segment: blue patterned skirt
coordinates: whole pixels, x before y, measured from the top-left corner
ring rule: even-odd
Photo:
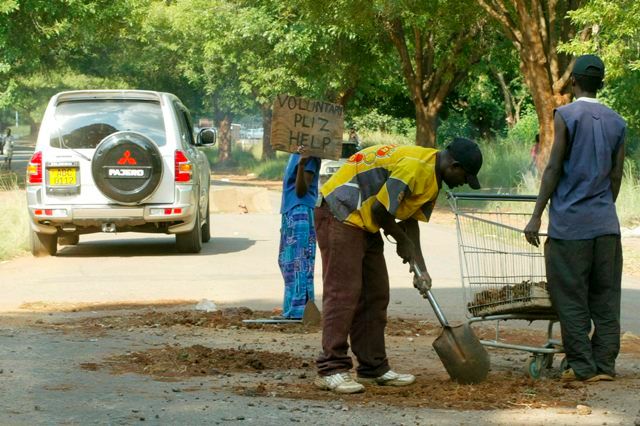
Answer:
[[[282,316],[286,318],[302,318],[305,306],[308,300],[314,301],[314,269],[316,246],[316,237],[314,225],[314,209],[303,205],[298,205],[282,215],[280,247],[278,261],[285,284],[283,311]]]

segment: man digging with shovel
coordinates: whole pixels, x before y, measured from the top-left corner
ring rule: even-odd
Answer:
[[[355,393],[364,391],[363,383],[393,386],[411,385],[416,380],[412,374],[400,374],[391,370],[386,356],[384,332],[386,326],[389,297],[389,281],[383,251],[383,242],[380,227],[397,241],[397,253],[405,262],[415,262],[422,272],[419,278],[414,278],[414,286],[425,290],[431,287],[431,279],[426,268],[420,245],[418,221],[428,221],[443,181],[452,189],[466,183],[475,189],[481,188],[476,175],[482,166],[482,155],[476,142],[462,138],[457,138],[443,151],[415,146],[378,145],[363,150],[353,155],[321,189],[321,201],[315,212],[315,223],[323,270],[323,353],[317,360],[318,376],[314,383],[319,388],[340,393]],[[348,353],[348,338],[358,362],[356,382],[351,376],[352,360]]]

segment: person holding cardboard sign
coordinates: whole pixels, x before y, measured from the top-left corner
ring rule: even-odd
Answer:
[[[419,288],[430,288],[431,282],[420,247],[419,221],[428,221],[443,181],[451,188],[467,183],[474,189],[480,188],[477,176],[482,164],[482,155],[477,144],[469,139],[456,138],[443,150],[412,146],[379,145],[367,148],[353,155],[321,188],[322,201],[315,211],[316,231],[323,265],[323,315],[322,354],[317,360],[318,376],[314,382],[317,387],[341,393],[363,392],[365,383],[393,386],[411,385],[416,380],[413,375],[396,373],[390,368],[386,355],[384,332],[387,320],[387,308],[389,301],[389,280],[383,252],[383,241],[380,230],[392,236],[397,243],[397,253],[405,262],[415,262],[422,272],[420,282],[413,282]],[[358,362],[356,382],[351,376],[352,360],[348,354],[349,342]]]
[[[320,163],[320,159],[308,156],[308,148],[299,145],[297,153],[291,155],[285,171],[281,208],[281,235],[278,261],[285,284],[282,318],[287,319],[302,319],[306,302],[314,300],[314,270],[316,246],[316,237],[314,225],[314,209],[318,195],[318,187]]]

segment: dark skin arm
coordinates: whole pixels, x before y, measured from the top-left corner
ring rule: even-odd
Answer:
[[[372,214],[375,221],[383,230],[386,235],[390,235],[397,243],[397,254],[403,259],[404,263],[413,261],[415,258],[415,246],[412,240],[405,231],[404,227],[399,224],[394,216],[388,212],[386,208],[380,202],[376,200],[372,207]]]
[[[420,290],[430,288],[432,281],[427,269],[421,249],[419,225],[417,221],[411,218],[398,223],[393,215],[391,215],[381,203],[376,200],[372,208],[373,217],[383,230],[386,235],[391,235],[397,243],[396,249],[398,256],[402,258],[404,263],[409,262],[411,265],[414,261],[422,271],[422,275],[421,279],[414,278],[414,286]]]
[[[623,175],[624,160],[625,156],[625,152],[624,139],[623,139],[617,151],[614,155],[612,169],[610,177],[611,181],[613,199],[614,203],[617,199],[619,193]]]
[[[536,247],[540,244],[539,231],[541,224],[541,217],[551,196],[555,190],[562,174],[562,165],[565,158],[568,145],[566,124],[559,114],[556,114],[554,118],[554,131],[555,137],[549,160],[543,174],[540,189],[532,216],[524,231],[527,241]]]
[[[312,182],[314,174],[308,171],[305,171],[305,167],[310,157],[307,151],[306,147],[301,146],[297,149],[300,156],[296,173],[296,179],[295,183],[296,195],[300,198],[306,195],[308,189]]]

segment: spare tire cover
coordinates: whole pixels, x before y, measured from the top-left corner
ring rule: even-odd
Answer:
[[[127,204],[135,204],[143,201],[153,194],[161,181],[163,170],[163,164],[161,155],[156,145],[151,139],[140,133],[123,131],[111,134],[102,140],[96,148],[92,162],[92,173],[95,184],[104,195],[114,201]]]

